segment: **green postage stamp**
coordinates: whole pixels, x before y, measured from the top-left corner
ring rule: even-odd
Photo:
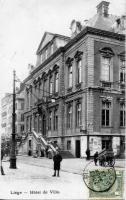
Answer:
[[[116,170],[116,177],[114,182],[110,188],[107,189],[109,190],[103,191],[104,188],[107,188],[107,184],[109,186],[113,181],[113,176],[112,178],[113,172],[112,170],[110,174],[109,172],[109,177],[108,175],[106,179],[106,174],[107,176],[108,172],[105,168],[104,170],[104,178],[100,179],[100,175],[103,175],[103,171],[101,171],[98,175],[98,170],[90,171],[89,180],[89,184],[91,188],[93,188],[93,190],[91,189],[89,189],[89,198],[94,200],[98,199],[102,200],[101,199],[105,200],[103,199],[123,199],[124,185],[124,171],[122,170]],[[97,178],[96,180],[95,176],[96,174]],[[93,177],[92,175],[93,173]],[[99,188],[99,192],[98,190]]]

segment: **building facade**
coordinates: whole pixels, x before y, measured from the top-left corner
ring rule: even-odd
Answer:
[[[125,147],[125,42],[126,18],[125,16],[119,17],[111,15],[108,11],[109,7],[109,2],[103,1],[97,6],[97,14],[89,20],[84,21],[84,24],[73,20],[71,24],[72,35],[71,38],[46,32],[44,35],[37,51],[37,60],[36,67],[24,81],[25,101],[25,110],[24,114],[25,124],[25,133],[29,135],[27,142],[27,150],[33,148],[34,144],[32,134],[33,131],[40,135],[47,141],[51,141],[62,149],[70,152],[76,157],[86,157],[85,151],[89,148],[92,156],[96,151],[100,152],[104,148],[108,149],[112,148],[116,156],[124,153]]]
[[[6,139],[9,140],[11,139],[12,129],[12,121],[13,103],[13,95],[9,93],[7,93],[3,99],[2,97],[1,104],[1,109],[2,107],[1,114],[1,122],[2,132],[1,134],[2,138],[6,140]],[[22,136],[23,133],[24,135],[24,102],[23,93],[21,93],[18,91],[16,95],[15,110],[15,128],[16,136],[17,138]]]
[[[4,138],[10,138],[10,135],[12,131],[12,124],[11,126],[12,122],[12,97],[13,99],[12,94],[8,93],[4,95],[6,96],[2,98],[1,103],[1,131],[2,129],[1,136]]]

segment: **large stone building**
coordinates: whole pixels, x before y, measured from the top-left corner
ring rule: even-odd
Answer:
[[[83,23],[73,20],[71,23],[71,28],[72,34],[71,38],[56,34],[45,32],[37,51],[37,60],[36,67],[24,81],[25,95],[25,111],[24,115],[25,119],[25,131],[27,134],[26,146],[27,152],[29,148],[33,151],[35,143],[33,137],[33,132],[42,137],[43,139],[57,143],[60,148],[71,152],[76,157],[85,157],[85,152],[87,148],[89,148],[92,156],[96,151],[100,151],[105,148],[112,148],[115,154],[119,154],[124,153],[125,143],[125,57],[125,38],[124,34],[126,29],[126,16],[119,17],[109,14],[109,2],[103,1],[97,6],[97,14],[89,20],[85,20]]]

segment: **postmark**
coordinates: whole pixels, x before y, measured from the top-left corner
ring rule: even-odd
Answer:
[[[116,173],[114,167],[105,167],[95,166],[93,165],[93,161],[92,161],[88,163],[85,168],[83,172],[83,178],[84,182],[89,189],[90,190],[94,192],[105,192],[109,190],[113,185],[115,183],[116,177]]]
[[[124,188],[124,171],[122,170],[116,170],[116,179],[114,183],[111,188],[107,191],[101,192],[96,192],[92,190],[89,190],[89,198],[98,199],[96,198],[100,199],[99,198],[103,200],[106,199],[115,198],[113,199],[118,199],[122,198],[121,199],[123,198]]]

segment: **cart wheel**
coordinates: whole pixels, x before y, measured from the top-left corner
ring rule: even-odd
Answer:
[[[109,166],[109,162],[107,161],[105,161],[104,164],[105,167]]]
[[[112,167],[114,166],[115,162],[115,158],[111,158],[113,159],[111,160],[109,165]]]

